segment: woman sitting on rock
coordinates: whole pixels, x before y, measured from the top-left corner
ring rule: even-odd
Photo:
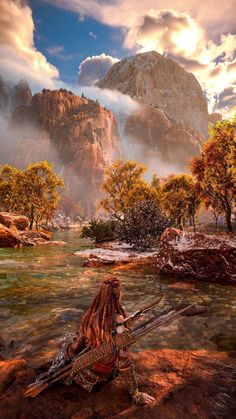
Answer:
[[[87,347],[93,348],[99,346],[104,342],[108,342],[112,340],[112,331],[116,331],[117,333],[121,333],[127,329],[122,323],[126,316],[123,308],[120,302],[120,280],[114,276],[109,276],[102,282],[98,293],[94,299],[91,306],[84,315],[82,319],[79,332],[74,335],[73,340],[70,337],[69,341],[64,341],[63,348],[54,362],[51,369],[57,367],[58,363],[70,359],[81,352]],[[90,392],[96,383],[107,381],[110,378],[114,377],[118,374],[123,380],[134,402],[138,404],[148,404],[154,401],[154,398],[147,394],[139,391],[135,375],[134,366],[127,350],[115,349],[114,354],[108,356],[99,362],[96,362],[90,367],[78,372],[73,378],[69,377],[65,379],[65,384],[70,385],[73,380],[85,390]]]

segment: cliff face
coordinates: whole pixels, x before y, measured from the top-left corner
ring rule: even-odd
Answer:
[[[29,106],[32,98],[32,94],[30,88],[26,80],[20,80],[17,85],[12,86],[5,81],[0,74],[0,111],[4,116],[8,116],[9,112],[11,112],[15,107],[25,105]]]
[[[204,96],[200,85],[194,76],[183,69],[176,63],[153,51],[124,59],[113,65],[109,72],[97,85],[102,88],[115,89],[129,95],[141,105],[139,111],[128,119],[125,130],[129,143],[141,145],[143,151],[142,155],[144,162],[148,163],[148,157],[150,153],[159,158],[169,163],[174,163],[182,169],[186,170],[191,157],[199,154],[200,146],[207,134],[208,122],[207,102]]]
[[[173,61],[164,57],[156,52],[150,52],[138,54],[132,57],[126,58],[114,64],[108,73],[98,84],[102,88],[115,89],[129,95],[140,103],[153,106],[163,110],[167,117],[173,119],[177,122],[186,124],[188,127],[205,135],[207,134],[208,119],[207,104],[200,85],[197,80],[192,74],[187,72]]]
[[[59,173],[63,176],[66,186],[66,191],[76,202],[80,202],[90,214],[93,210],[95,201],[100,195],[100,191],[105,165],[120,156],[120,143],[116,120],[111,112],[101,107],[98,102],[77,96],[65,90],[53,91],[43,89],[42,93],[36,94],[33,98],[30,106],[22,106],[15,109],[10,122],[10,127],[17,135],[17,128],[21,127],[19,147],[25,149],[25,155],[24,165],[42,158],[54,162]]]
[[[199,155],[202,141],[204,141],[203,135],[192,130],[191,130],[183,124],[177,123],[166,116],[163,111],[153,107],[143,105],[138,112],[130,117],[127,121],[125,129],[125,135],[129,144],[134,150],[138,147],[139,155],[144,156],[144,160],[148,162],[150,157],[153,159],[157,158],[165,163],[173,166],[179,171],[188,169],[187,168],[190,157]]]

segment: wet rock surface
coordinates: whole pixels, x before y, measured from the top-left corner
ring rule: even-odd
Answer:
[[[93,249],[89,249],[75,252],[75,255],[85,260],[84,262],[84,266],[97,267],[108,265],[119,265],[133,263],[154,263],[156,256],[156,251],[150,252],[140,252],[132,250],[133,249],[124,244],[119,244],[115,242],[105,244],[101,247]]]
[[[138,406],[133,404],[120,378],[96,387],[90,394],[83,391],[75,384],[68,386],[58,384],[46,390],[34,399],[24,399],[24,391],[29,384],[36,379],[37,371],[28,368],[24,360],[10,360],[0,362],[0,408],[1,416],[5,419],[61,419],[136,418],[149,419],[150,417],[162,419],[189,419],[234,418],[236,413],[235,386],[235,359],[231,358],[225,353],[200,350],[201,351],[188,351],[166,350],[152,351],[148,350],[133,355],[140,390],[147,392],[155,397],[155,401],[151,405],[145,406]]]
[[[202,233],[184,233],[177,229],[169,228],[163,234],[160,239],[160,246],[157,258],[157,269],[159,274],[164,275],[168,275],[201,281],[215,282],[223,284],[229,284],[236,285],[236,245],[233,240],[219,237],[212,235],[206,235]]]

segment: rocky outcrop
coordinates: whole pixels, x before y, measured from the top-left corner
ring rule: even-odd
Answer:
[[[2,224],[0,224],[0,248],[3,247],[18,247],[21,245],[22,241],[22,240],[17,230],[15,229],[11,229]]]
[[[9,116],[9,113],[16,107],[21,106],[30,105],[32,97],[32,94],[28,82],[25,80],[20,80],[17,85],[12,86],[12,84],[3,79],[3,78],[0,74],[0,111],[3,116]]]
[[[200,85],[194,75],[187,72],[175,62],[167,58],[152,50],[151,52],[141,53],[131,57],[125,58],[114,64],[107,74],[97,85],[102,88],[115,89],[134,98],[139,103],[153,106],[163,111],[170,120],[172,119],[178,123],[183,123],[188,127],[206,136],[207,135],[208,119],[207,102]]]
[[[216,283],[236,285],[236,244],[227,240],[213,235],[209,236],[202,233],[184,233],[179,230],[170,228],[164,232],[160,239],[160,245],[157,260],[157,270],[160,275],[168,275],[201,281],[216,282]]]
[[[25,80],[21,79],[18,83],[18,84],[13,87],[12,93],[11,104],[11,108],[13,109],[19,106],[30,106],[32,98],[32,93],[29,86],[28,82]]]
[[[187,170],[190,158],[199,155],[201,146],[207,137],[208,129],[208,117],[207,102],[200,85],[194,76],[188,73],[175,62],[162,56],[155,51],[135,55],[115,63],[104,78],[98,83],[99,87],[117,90],[132,97],[141,105],[137,111],[127,119],[124,132],[130,152],[136,159],[141,160],[148,165],[152,165],[151,158],[158,168],[158,160],[171,165],[168,172]]]
[[[33,399],[24,398],[24,391],[28,385],[35,380],[37,372],[27,366],[24,360],[9,360],[0,362],[0,406],[1,416],[5,419],[33,419],[67,419],[124,418],[129,419],[134,418],[149,419],[150,417],[162,419],[187,419],[191,418],[202,419],[210,419],[214,417],[227,419],[235,417],[236,411],[235,384],[235,362],[222,352],[204,351],[188,351],[166,350],[152,351],[148,350],[133,355],[140,390],[148,393],[155,397],[155,401],[151,405],[145,406],[138,406],[133,404],[120,377],[94,388],[91,393],[87,393],[79,388],[76,384],[69,386],[58,384],[45,391]]]
[[[13,228],[14,227],[18,230],[26,230],[29,226],[29,220],[26,216],[20,215],[15,214],[6,212],[0,212],[0,223],[4,225],[9,228]]]
[[[137,112],[128,118],[125,128],[124,133],[130,147],[135,155],[135,150],[139,150],[137,157],[144,156],[144,160],[149,164],[151,159],[158,159],[174,167],[174,170],[188,170],[189,158],[200,154],[201,145],[204,141],[203,135],[192,130],[183,124],[177,123],[173,120],[169,119],[162,110],[146,105],[142,105]]]
[[[55,245],[64,246],[68,244],[66,242],[58,241],[51,241],[51,233],[47,231],[37,230],[27,230],[29,225],[29,221],[27,217],[10,213],[4,212],[0,212],[0,248],[9,247],[13,247],[32,246],[45,244],[50,245]]]
[[[111,112],[101,107],[98,102],[77,96],[63,89],[52,91],[43,89],[42,93],[36,94],[33,98],[30,107],[26,106],[16,108],[11,119],[10,125],[16,136],[19,125],[21,127],[20,136],[21,153],[25,164],[39,159],[37,154],[44,155],[44,159],[54,162],[57,170],[62,174],[66,185],[66,193],[76,202],[80,201],[89,213],[93,212],[96,199],[100,196],[100,191],[105,165],[120,156],[120,143],[116,120]],[[25,147],[26,153],[22,152]]]
[[[209,115],[209,122],[213,124],[213,125],[217,123],[215,122],[221,122],[222,120],[223,119],[221,114],[219,113],[213,113]]]

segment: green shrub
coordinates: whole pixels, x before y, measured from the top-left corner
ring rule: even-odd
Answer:
[[[116,222],[112,220],[105,221],[100,219],[100,220],[91,219],[88,225],[89,226],[84,226],[82,229],[81,237],[84,238],[90,238],[96,242],[100,242],[114,240],[115,236],[114,234],[115,230],[115,226]]]

